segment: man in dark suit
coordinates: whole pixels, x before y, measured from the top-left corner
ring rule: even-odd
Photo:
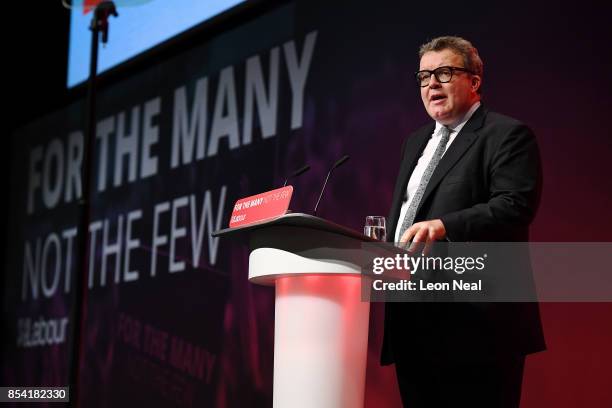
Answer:
[[[439,37],[421,46],[419,71],[416,75],[425,109],[434,121],[411,134],[404,143],[403,156],[388,220],[389,240],[418,251],[436,241],[462,242],[471,241],[528,241],[528,227],[537,210],[541,186],[540,159],[535,137],[528,127],[516,120],[487,110],[481,103],[483,65],[477,51],[470,42],[458,37]],[[395,363],[402,401],[406,407],[519,407],[525,355],[545,349],[537,303],[387,303],[385,310],[385,329],[381,362],[385,364]],[[521,272],[530,277],[528,258]]]

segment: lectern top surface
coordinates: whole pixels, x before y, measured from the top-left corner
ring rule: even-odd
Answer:
[[[342,235],[366,242],[376,242],[376,240],[354,230],[313,215],[302,213],[289,213],[278,217],[239,227],[222,229],[214,232],[210,235],[214,237],[219,237],[236,238],[241,235],[256,230],[273,226],[285,226],[300,227],[336,233]]]

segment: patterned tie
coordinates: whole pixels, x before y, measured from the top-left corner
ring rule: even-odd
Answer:
[[[447,126],[441,127],[441,138],[432,158],[424,172],[419,185],[410,204],[402,223],[399,236],[400,238],[404,233],[413,223],[418,208],[429,181],[443,154],[450,137],[450,130]]]

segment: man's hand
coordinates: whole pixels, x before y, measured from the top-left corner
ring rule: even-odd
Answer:
[[[444,225],[440,219],[435,219],[416,223],[406,230],[400,239],[401,246],[404,246],[412,240],[412,243],[408,249],[408,251],[413,253],[417,251],[423,246],[423,254],[427,255],[429,252],[433,243],[438,240],[444,239],[446,236],[446,231]]]

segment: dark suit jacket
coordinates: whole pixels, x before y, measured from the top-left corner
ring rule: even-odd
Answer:
[[[536,140],[531,130],[517,120],[489,111],[481,105],[459,133],[444,155],[431,177],[416,214],[415,222],[440,218],[445,226],[448,240],[457,242],[474,241],[514,241],[527,242],[529,237],[528,228],[537,210],[541,188],[541,171],[540,158]],[[511,355],[523,355],[545,349],[537,303],[387,303],[385,309],[385,327],[381,364],[389,364],[400,359],[450,359],[483,360]],[[403,156],[388,219],[389,240],[394,241],[396,227],[402,223],[398,219],[408,180],[436,125],[431,123],[411,134],[404,143]]]

